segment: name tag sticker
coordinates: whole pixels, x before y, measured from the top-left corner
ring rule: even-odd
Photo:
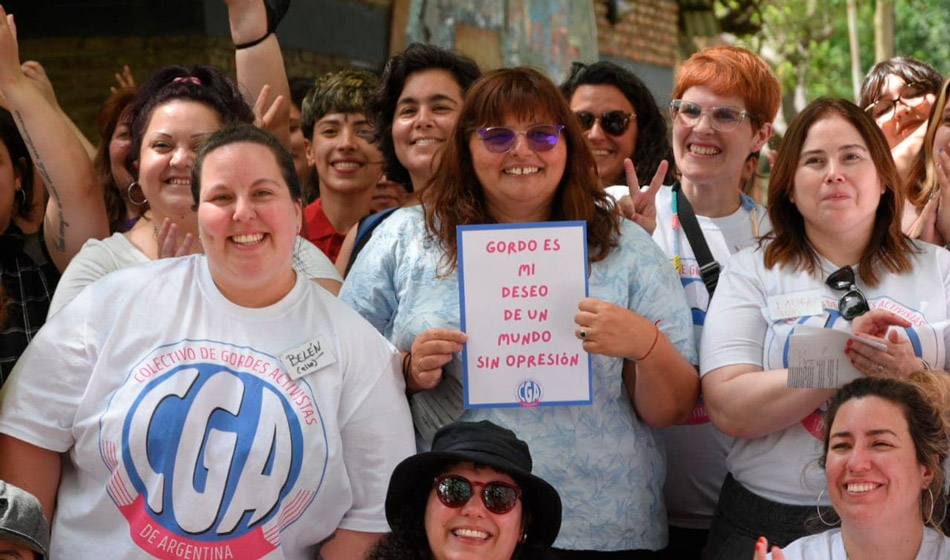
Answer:
[[[821,300],[821,294],[819,290],[809,290],[788,294],[782,294],[769,297],[768,302],[768,308],[770,317],[773,321],[797,317],[815,315],[820,315],[823,311]]]
[[[280,358],[290,375],[292,379],[296,380],[302,377],[313,373],[325,367],[336,363],[336,359],[324,335],[320,335],[298,346],[287,349],[280,354]]]

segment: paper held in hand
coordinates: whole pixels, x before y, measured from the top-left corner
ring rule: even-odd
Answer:
[[[459,281],[461,328],[469,337],[462,354],[464,402],[465,408],[496,407],[526,407],[592,403],[590,358],[575,335],[574,317],[579,301],[587,295],[587,258],[586,223],[582,221],[458,226]]]
[[[857,337],[846,331],[821,328],[801,325],[789,339],[788,368],[787,387],[804,388],[837,388],[864,375],[850,363],[850,359],[844,352],[849,339],[855,340],[855,344],[865,344],[883,351],[887,351],[887,346],[878,342]]]

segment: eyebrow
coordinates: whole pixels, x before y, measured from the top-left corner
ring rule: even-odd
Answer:
[[[455,103],[455,100],[450,96],[446,94],[438,93],[430,96],[425,100],[429,102],[448,101]],[[417,104],[420,102],[415,98],[411,97],[407,97],[398,100],[397,105]]]
[[[264,177],[260,177],[251,183],[250,187],[255,187],[262,183],[268,183],[280,187],[284,187],[281,183],[275,179]],[[212,193],[221,190],[231,190],[227,183],[216,183],[206,188],[205,194]]]
[[[888,434],[898,438],[897,433],[892,430],[884,428],[880,428],[878,429],[868,430],[864,435],[870,436],[883,435]],[[840,432],[837,432],[829,436],[829,439],[840,437],[853,437],[852,433],[848,431],[844,431]]]
[[[861,144],[847,144],[838,148],[838,152],[846,151],[850,149],[859,149],[866,152],[868,151],[867,147]],[[820,154],[825,153],[825,149],[812,149],[814,150],[802,151],[801,156],[812,154]]]

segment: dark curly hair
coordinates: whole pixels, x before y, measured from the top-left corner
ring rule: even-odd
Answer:
[[[568,104],[577,88],[583,85],[604,85],[617,87],[632,105],[636,114],[637,137],[633,154],[628,154],[634,164],[637,175],[641,180],[648,180],[653,177],[661,161],[665,160],[671,163],[663,182],[670,185],[675,179],[675,172],[672,148],[669,140],[666,121],[649,89],[636,75],[620,66],[608,61],[601,61],[588,65],[578,62],[572,64],[570,76],[559,86]]]
[[[387,62],[371,105],[372,117],[380,140],[379,146],[384,155],[387,176],[390,180],[403,184],[411,192],[413,188],[408,171],[396,157],[392,134],[392,125],[398,101],[406,82],[410,75],[416,72],[432,69],[444,69],[452,75],[464,94],[472,83],[480,77],[481,72],[477,64],[467,57],[431,45],[420,43],[412,43],[401,53],[394,56]]]
[[[190,69],[179,66],[167,66],[154,73],[140,88],[131,109],[132,118],[130,130],[132,145],[125,163],[127,169],[134,178],[139,177],[135,165],[139,158],[143,137],[155,109],[168,102],[176,100],[189,100],[205,104],[214,110],[220,117],[223,125],[254,122],[254,114],[235,84],[218,69],[208,66],[196,66]]]
[[[32,216],[33,204],[34,176],[34,165],[29,152],[10,112],[4,108],[0,108],[0,141],[6,146],[13,168],[19,173],[21,181],[21,189],[14,197],[13,214],[28,220]]]

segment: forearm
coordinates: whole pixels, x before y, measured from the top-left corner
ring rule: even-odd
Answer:
[[[660,428],[683,422],[689,417],[698,399],[700,382],[696,371],[661,332],[655,346],[646,358],[636,362],[626,361],[624,367],[624,379],[638,415],[653,428]]]
[[[787,387],[787,369],[761,371],[752,365],[722,367],[709,373],[701,379],[705,408],[713,424],[723,432],[734,437],[755,438],[783,429],[803,419],[831,397],[834,389],[807,389]]]
[[[290,91],[279,43],[275,34],[270,34],[265,40],[253,46],[236,50],[235,57],[238,82],[249,104],[253,106],[265,84],[270,86],[270,101],[281,95],[285,99],[270,128],[287,149],[291,150],[289,122]],[[267,34],[267,16],[263,1],[259,0],[242,1],[229,2],[229,18],[232,40],[235,45],[246,44],[257,40]]]
[[[5,434],[0,434],[0,479],[31,493],[40,501],[47,519],[52,519],[61,473],[61,456],[54,451],[41,448]]]
[[[382,533],[372,533],[353,531],[339,528],[331,537],[324,541],[319,549],[317,558],[321,560],[347,560],[364,558],[383,535]]]

